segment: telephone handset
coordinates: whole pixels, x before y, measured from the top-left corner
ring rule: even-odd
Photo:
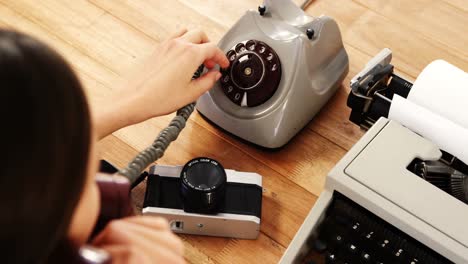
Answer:
[[[231,65],[226,69],[221,69],[222,76],[213,89],[203,95],[197,102],[197,109],[203,116],[230,133],[257,145],[268,148],[279,148],[285,144],[310,121],[333,95],[348,72],[349,64],[337,23],[331,18],[326,16],[312,17],[307,14],[290,0],[265,0],[263,5],[256,11],[252,10],[245,13],[220,41],[218,46],[225,51]]]
[[[100,172],[96,176],[96,182],[99,188],[101,205],[99,218],[98,219],[93,232],[92,237],[101,231],[106,225],[106,224],[112,220],[122,218],[122,217],[134,215],[134,212],[130,197],[131,185],[128,179],[120,175],[116,174],[118,172],[117,168],[105,160],[101,160],[100,167]]]
[[[95,237],[99,232],[103,230],[107,223],[113,220],[133,215],[135,214],[133,208],[130,195],[131,187],[130,181],[126,178],[120,175],[116,174],[118,172],[117,168],[105,160],[100,160],[100,171],[96,176],[96,181],[100,194],[101,207],[100,208],[100,213],[92,234],[91,239]],[[71,252],[72,256],[66,256],[68,263],[85,264],[112,264],[112,259],[110,254],[103,250],[89,245],[86,245],[79,248],[77,256],[75,252]]]

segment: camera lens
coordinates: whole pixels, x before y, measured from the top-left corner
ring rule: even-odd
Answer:
[[[203,157],[191,160],[182,169],[180,177],[181,181],[181,194],[184,206],[184,211],[193,213],[214,214],[218,212],[224,201],[225,192],[226,176],[225,170],[220,163],[212,159]]]

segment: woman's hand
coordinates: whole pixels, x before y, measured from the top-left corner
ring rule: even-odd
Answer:
[[[209,41],[205,33],[199,30],[188,31],[183,30],[161,43],[143,66],[138,68],[136,73],[130,78],[123,88],[118,91],[107,107],[100,107],[96,119],[99,139],[122,127],[141,122],[150,118],[171,113],[182,107],[194,101],[205,92],[210,89],[221,76],[220,72],[212,68],[217,64],[224,68],[229,67],[229,61],[221,50],[214,44]],[[191,80],[196,69],[203,63],[210,71],[195,80]]]
[[[97,235],[92,244],[97,247],[105,250],[111,255],[113,264],[136,263],[140,264],[165,263],[185,263],[183,256],[183,245],[180,239],[172,233],[166,220],[162,218],[149,216],[135,216],[110,222],[102,232]]]

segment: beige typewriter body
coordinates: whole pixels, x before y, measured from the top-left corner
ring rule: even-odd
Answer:
[[[318,225],[323,219],[325,210],[332,199],[333,192],[339,192],[407,234],[455,263],[468,263],[468,206],[455,198],[434,186],[407,170],[407,166],[416,158],[424,160],[439,160],[442,154],[434,144],[396,122],[381,117],[371,128],[352,148],[331,171],[328,176],[324,190],[281,259],[279,263],[297,263],[309,250],[306,242],[309,236],[314,233]]]

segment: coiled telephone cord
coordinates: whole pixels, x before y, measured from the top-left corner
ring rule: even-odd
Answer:
[[[142,173],[145,168],[163,156],[165,151],[172,141],[176,139],[185,126],[188,119],[195,107],[195,103],[191,103],[183,107],[177,111],[176,115],[165,129],[162,130],[151,146],[140,152],[125,168],[122,169],[117,173],[125,177],[130,181],[132,188],[139,184],[146,176],[148,174]],[[193,75],[192,80],[200,77],[204,69],[202,64]]]

